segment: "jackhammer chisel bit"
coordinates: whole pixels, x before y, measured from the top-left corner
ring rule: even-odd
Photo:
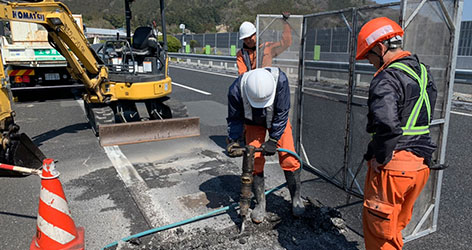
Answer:
[[[254,162],[254,153],[256,152],[256,148],[252,146],[246,145],[243,156],[243,161],[241,179],[240,209],[241,223],[240,233],[241,235],[244,231],[251,199],[253,178]]]

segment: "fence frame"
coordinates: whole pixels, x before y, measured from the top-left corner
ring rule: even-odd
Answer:
[[[350,194],[362,198],[363,194],[359,184],[356,185],[358,190],[355,190],[347,186],[349,170],[348,166],[349,156],[351,152],[351,121],[353,114],[352,110],[354,91],[357,82],[355,77],[356,71],[355,57],[357,40],[357,13],[363,10],[392,7],[396,7],[400,6],[400,23],[405,30],[419,12],[425,3],[432,0],[402,0],[403,1],[393,3],[367,6],[358,8],[351,8],[333,11],[318,13],[304,16],[302,24],[303,26],[303,33],[301,40],[298,80],[298,93],[296,131],[296,150],[301,154],[305,161],[305,165],[330,182],[341,189]],[[346,111],[346,123],[344,139],[344,154],[342,172],[343,170],[342,181],[338,180],[312,165],[303,146],[303,125],[304,87],[306,60],[305,61],[306,49],[307,19],[311,17],[319,17],[342,13],[347,11],[352,11],[352,23],[354,27],[351,28],[350,45],[349,68]],[[450,16],[444,4],[443,0],[438,0],[443,14],[450,33],[448,66],[446,70],[445,94],[442,106],[442,118],[433,120],[430,126],[439,126],[438,147],[438,161],[439,165],[444,165],[446,153],[447,139],[454,82],[454,74],[456,65],[459,43],[461,19],[461,15],[463,8],[463,0],[450,0],[454,2],[453,16]],[[405,237],[405,242],[416,239],[436,231],[438,219],[443,170],[439,170],[436,182],[433,186],[431,203],[412,232]],[[410,3],[416,3],[420,1],[420,3],[410,16],[406,17],[408,5]],[[431,215],[432,213],[432,225],[425,229],[423,227]]]

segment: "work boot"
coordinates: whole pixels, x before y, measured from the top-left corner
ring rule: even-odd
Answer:
[[[253,222],[258,224],[262,222],[264,220],[266,212],[266,200],[265,193],[264,174],[262,173],[253,176],[253,189],[257,204],[251,213],[251,218]]]
[[[300,191],[301,193],[301,182],[300,180],[301,168],[300,168],[293,172],[289,171],[284,171],[285,176],[287,183],[288,188],[291,196],[292,204],[292,212],[295,217],[299,217],[300,216],[304,213],[305,209],[301,196]]]

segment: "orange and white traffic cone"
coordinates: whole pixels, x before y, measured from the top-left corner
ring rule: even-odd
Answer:
[[[41,179],[41,186],[40,197],[37,220],[37,228],[36,235],[34,236],[30,246],[30,250],[42,250],[46,249],[50,250],[69,249],[77,250],[84,249],[84,230],[82,227],[76,228],[75,224],[71,216],[62,186],[58,178],[59,174],[56,170],[53,159],[45,159],[43,163]]]

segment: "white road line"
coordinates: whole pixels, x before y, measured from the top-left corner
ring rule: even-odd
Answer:
[[[205,167],[207,168],[198,169],[198,172],[201,172],[213,169],[213,167]]]
[[[134,185],[138,182],[144,183],[144,181],[137,171],[131,163],[121,151],[118,146],[107,146],[103,147],[107,155],[110,160],[123,181],[128,188]]]
[[[202,94],[207,95],[212,95],[211,93],[201,90],[197,89],[181,84],[174,82],[172,82],[172,84],[179,87],[188,89]]]
[[[152,204],[152,197],[146,192],[149,188],[143,178],[139,174],[132,164],[123,153],[118,146],[106,146],[104,150],[121,179],[131,194],[136,205],[137,205],[146,221],[149,226],[155,227],[161,223],[165,223],[169,220],[161,213],[158,211],[163,211],[158,205],[154,204],[151,206],[148,204]],[[85,115],[85,108],[84,110],[83,100],[77,100]]]
[[[304,88],[305,89],[313,91],[326,93],[338,95],[347,96],[347,93],[343,93],[330,91],[318,89],[312,88],[306,88],[308,87]],[[369,98],[362,96],[354,95],[354,97],[367,100]]]
[[[464,113],[463,112],[451,111],[451,113],[459,115],[467,116],[472,117],[472,114]]]
[[[211,72],[202,70],[201,70],[190,68],[183,67],[174,65],[170,65],[168,66],[173,67],[185,70],[193,71],[203,73],[217,75],[226,77],[235,78],[235,79],[239,77],[235,75],[222,74],[224,73]]]
[[[145,182],[130,162],[122,152],[118,146],[110,146],[108,147],[103,147],[108,157],[114,166],[123,181],[128,187],[133,185],[136,181]],[[83,100],[78,99],[80,100],[76,100],[79,104],[85,115],[85,108],[84,110]]]

